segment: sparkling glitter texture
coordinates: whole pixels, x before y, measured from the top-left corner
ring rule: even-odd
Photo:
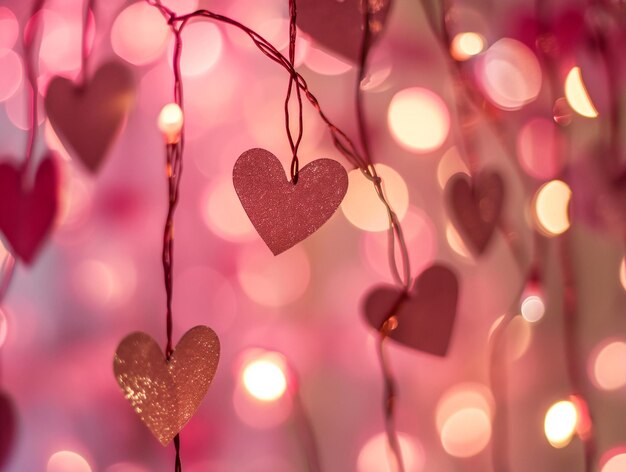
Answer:
[[[242,205],[255,228],[272,252],[277,255],[290,248],[316,231],[333,215],[346,193],[348,185],[348,176],[342,165],[332,159],[321,159],[310,162],[299,171],[297,184],[290,183],[280,162],[272,153],[263,149],[252,149],[243,153],[236,162],[233,171],[233,183]]]
[[[219,360],[220,350],[219,339],[213,330],[205,326],[196,326],[188,331],[181,339],[168,362],[159,346],[153,338],[143,332],[135,332],[124,338],[118,347],[114,360],[114,372],[117,380],[125,395],[144,423],[165,447],[192,417],[206,393],[215,374]]]

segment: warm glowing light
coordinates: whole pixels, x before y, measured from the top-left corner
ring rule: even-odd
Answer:
[[[569,204],[572,192],[570,188],[565,182],[558,180],[553,180],[543,185],[536,193],[534,199],[534,219],[539,229],[549,236],[553,236],[561,234],[568,230],[570,226],[569,209]]]
[[[388,113],[388,125],[394,137],[399,144],[408,150],[420,153],[430,152],[439,148],[447,138],[450,126],[450,117],[446,104],[438,95],[427,89],[415,87],[402,90],[395,94],[390,103]]]
[[[51,455],[48,461],[46,472],[91,472],[92,470],[88,462],[80,455],[71,451],[60,451]]]
[[[0,5],[0,50],[8,50],[13,47],[18,36],[19,25],[16,17],[10,9]]]
[[[620,263],[619,278],[622,286],[625,291],[626,289],[626,258],[622,258],[621,265]]]
[[[603,464],[599,472],[624,472],[626,469],[626,448],[621,447],[608,452],[602,460],[601,463]]]
[[[242,381],[248,393],[258,400],[269,402],[273,401],[283,396],[287,388],[287,379],[285,374],[286,368],[286,363],[283,356],[274,352],[267,352],[251,361],[243,368],[242,377]]]
[[[449,418],[457,412],[464,409],[474,409],[484,411],[490,419],[491,418],[494,406],[494,401],[488,388],[482,384],[474,383],[462,383],[452,387],[442,395],[437,405],[435,419],[438,432],[441,433],[446,422]]]
[[[472,408],[467,408],[458,411],[448,418],[444,424],[441,433],[441,442],[447,453],[455,457],[464,458],[474,456],[483,451],[488,444],[491,438],[491,422],[489,417],[483,410]]]
[[[170,32],[169,26],[157,9],[143,2],[136,2],[124,9],[114,21],[111,31],[111,42],[114,52],[123,59],[135,65],[141,65],[149,63],[155,60],[164,52]]]
[[[22,62],[18,54],[11,50],[7,49],[0,49],[0,71],[3,71],[0,75],[0,102],[2,102],[13,96],[19,88],[23,75]]]
[[[536,295],[530,295],[523,300],[521,304],[521,314],[524,319],[529,322],[536,322],[542,319],[545,313],[545,306],[542,298]]]
[[[517,140],[517,151],[518,159],[524,171],[529,175],[537,179],[545,180],[555,178],[561,171],[564,163],[562,157],[560,137],[554,121],[544,118],[534,118],[525,124],[518,135]]]
[[[514,361],[522,357],[528,349],[532,340],[532,330],[528,323],[520,316],[514,316],[508,323],[503,334],[504,338],[503,344],[509,361]],[[489,332],[489,338],[492,342],[492,337],[499,325],[505,320],[505,316],[501,315],[491,326]]]
[[[594,118],[598,116],[598,112],[591,100],[583,81],[581,70],[579,67],[575,66],[569,72],[565,80],[565,95],[568,103],[575,112],[582,116],[590,118]]]
[[[479,78],[488,98],[497,106],[506,110],[515,110],[536,99],[541,89],[542,75],[540,64],[533,51],[521,42],[510,38],[503,38],[492,45],[486,52],[482,58],[481,66],[479,70]]]
[[[459,61],[463,61],[482,52],[485,45],[484,38],[479,34],[472,32],[464,32],[456,35],[453,39],[451,45],[451,54],[453,58]]]
[[[544,431],[547,439],[552,446],[556,448],[562,448],[568,445],[576,431],[578,420],[578,411],[575,405],[572,401],[560,401],[552,405],[547,412],[544,421]]]
[[[375,232],[387,230],[389,226],[389,220],[387,212],[380,200],[371,181],[366,178],[359,169],[354,169],[348,173],[349,183],[347,194],[341,204],[341,208],[344,215],[353,225],[362,230]],[[390,167],[382,164],[375,164],[377,175],[383,180],[383,189],[388,200],[400,220],[404,219],[409,203],[409,196],[408,189],[404,180],[400,174]]]
[[[202,214],[209,229],[222,238],[229,241],[238,242],[250,241],[255,240],[258,236],[251,222],[244,210],[232,184],[232,178],[228,177],[214,179],[210,188],[206,191],[202,200]]]
[[[626,343],[622,341],[612,341],[596,350],[596,353],[592,361],[592,379],[599,388],[605,390],[616,390],[626,385],[626,365],[623,360],[626,359]]]
[[[443,154],[437,167],[437,179],[441,188],[444,189],[447,182],[452,176],[458,173],[464,173],[469,175],[469,171],[466,164],[461,157],[456,146],[452,146]]]
[[[391,454],[386,433],[379,433],[368,440],[363,446],[359,453],[357,461],[357,472],[392,472],[396,471],[389,459]],[[415,472],[422,472],[425,462],[425,454],[423,448],[415,439],[408,435],[403,433],[397,433],[397,437],[403,459],[405,470]]]
[[[183,29],[182,38],[185,46],[182,50],[180,64],[182,74],[187,77],[200,75],[210,70],[218,61],[221,55],[223,44],[221,31],[215,24],[203,23],[191,23]],[[174,48],[174,41],[171,41],[168,56],[172,57]]]
[[[158,117],[158,127],[163,134],[165,139],[168,144],[173,144],[179,141],[184,121],[183,113],[180,107],[175,103],[169,103],[163,107]]]

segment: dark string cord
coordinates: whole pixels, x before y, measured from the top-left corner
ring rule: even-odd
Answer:
[[[297,20],[297,11],[296,0],[289,0],[289,12],[290,16],[289,29],[289,61],[293,72],[290,73],[290,78],[284,108],[287,137],[292,151],[292,161],[290,170],[292,183],[297,183],[299,167],[297,152],[303,136],[303,106],[300,87],[297,84],[298,79],[295,73],[295,50],[297,35],[296,18]],[[297,104],[298,102],[298,134],[295,143],[292,135],[290,123],[290,119],[289,104],[294,83],[296,84]]]

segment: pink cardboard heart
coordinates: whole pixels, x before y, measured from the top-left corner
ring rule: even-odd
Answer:
[[[14,443],[17,431],[17,423],[15,411],[13,403],[7,394],[1,391],[0,392],[0,470],[6,465]]]
[[[379,286],[370,291],[365,299],[364,314],[369,325],[379,332],[386,320],[393,316],[395,328],[389,332],[388,337],[410,348],[439,356],[445,356],[448,350],[455,320],[458,294],[458,283],[456,275],[449,269],[440,265],[434,265],[425,270],[415,281],[411,291],[407,293],[395,286]]]
[[[132,72],[124,65],[117,62],[110,62],[101,66],[90,80],[80,87],[65,77],[55,77],[50,81],[45,98],[46,112],[53,128],[71,155],[80,159],[88,170],[95,173],[101,165],[114,140],[120,132],[126,116],[133,103],[134,86]]]
[[[340,55],[354,63],[358,63],[360,59],[361,47],[363,35],[362,25],[363,21],[363,13],[361,7],[361,0],[297,0],[297,23],[300,28],[322,46]],[[368,0],[373,13],[370,22],[370,28],[372,32],[372,39],[376,38],[383,29],[390,6],[390,0]]]
[[[244,209],[258,233],[273,253],[277,255],[290,248],[316,231],[333,215],[345,195],[348,185],[347,173],[341,164],[331,159],[320,159],[310,162],[299,171],[297,184],[294,184],[286,179],[282,163],[271,153],[263,149],[252,149],[243,153],[236,162],[233,171],[233,181],[235,189]]]
[[[59,204],[59,172],[54,154],[50,154],[43,159],[38,168],[32,186],[24,175],[23,170],[7,162],[0,163],[0,229],[8,241],[14,255],[19,257],[23,261],[30,264],[53,227]]]
[[[168,363],[165,356],[153,338],[143,332],[135,332],[124,338],[118,347],[114,359],[114,374],[127,399],[145,424],[156,438],[165,446],[178,434],[195,413],[199,405],[206,394],[217,369],[220,353],[220,342],[214,331],[205,326],[197,326],[184,333]]]
[[[472,181],[466,174],[460,173],[453,176],[445,187],[451,211],[451,218],[463,238],[475,253],[482,254],[486,249],[491,239],[500,217],[504,195],[504,182],[498,173],[490,171],[481,171]]]

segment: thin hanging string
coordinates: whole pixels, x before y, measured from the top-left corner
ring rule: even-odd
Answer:
[[[296,0],[289,0],[289,12],[290,16],[289,29],[289,61],[294,72],[290,73],[290,77],[284,107],[286,130],[288,139],[292,153],[292,160],[290,169],[291,179],[294,184],[297,183],[299,168],[299,162],[297,154],[303,135],[303,106],[300,87],[297,86],[298,80],[295,70],[295,51],[297,35],[297,29],[296,25],[297,13]],[[298,132],[296,140],[294,141],[291,130],[289,105],[293,86],[296,83],[296,91],[298,107]]]
[[[41,21],[42,13],[42,9],[46,0],[36,0],[33,4],[30,17],[27,23],[23,36],[23,45],[25,60],[26,75],[29,83],[29,92],[27,95],[27,105],[29,121],[29,130],[24,160],[22,170],[23,176],[27,176],[32,159],[38,131],[38,97],[39,95],[37,77],[37,71],[38,51],[39,45],[35,40],[39,31],[39,25]]]
[[[86,0],[84,8],[84,12],[82,28],[81,57],[81,69],[78,82],[81,88],[85,85],[88,79],[89,46],[89,36],[93,26],[90,20],[92,14],[95,14],[95,0]]]
[[[302,401],[299,385],[299,380],[292,369],[291,374],[292,378],[289,384],[289,391],[293,404],[293,418],[300,441],[304,448],[305,456],[309,472],[321,472],[322,470],[318,446],[311,420]]]

